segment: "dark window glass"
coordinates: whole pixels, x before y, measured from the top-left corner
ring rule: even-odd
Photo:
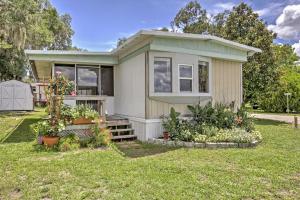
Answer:
[[[156,58],[158,57],[154,58],[154,91],[157,92],[172,92],[172,75],[171,62],[171,58]]]
[[[57,76],[59,74],[61,74],[66,78],[71,81],[75,81],[75,65],[69,65],[59,64],[55,64],[54,71],[54,75]]]
[[[183,78],[192,78],[192,68],[193,70],[192,66],[186,65],[181,65],[179,66],[180,68],[180,77]]]
[[[77,66],[77,94],[80,95],[99,95],[99,68],[97,67],[91,67],[87,66],[83,67]]]
[[[208,93],[209,91],[209,63],[207,62],[199,61],[198,69],[199,71],[199,92],[202,93]]]
[[[180,91],[185,92],[191,92],[192,90],[192,80],[190,79],[180,79]]]
[[[102,66],[101,69],[101,94],[104,95],[110,96],[114,96],[114,74],[113,67],[111,66]]]

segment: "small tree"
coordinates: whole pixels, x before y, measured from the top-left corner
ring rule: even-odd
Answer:
[[[49,112],[51,122],[53,125],[58,123],[58,121],[62,119],[61,118],[60,112],[63,105],[64,96],[66,92],[66,89],[69,83],[69,82],[59,71],[56,75],[56,77],[50,79],[49,81],[49,85],[45,92],[46,96],[48,109],[48,114]]]

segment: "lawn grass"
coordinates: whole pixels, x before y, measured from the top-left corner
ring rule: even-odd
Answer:
[[[65,153],[46,151],[38,152],[33,146],[33,142],[13,143],[0,143],[0,199],[107,199],[299,199],[300,195],[300,130],[294,130],[287,124],[265,120],[258,120],[256,124],[257,129],[261,131],[264,138],[263,142],[257,147],[252,149],[219,149],[215,150],[201,149],[171,148],[135,142],[121,143],[116,144],[106,149],[99,149],[95,150],[85,149]],[[34,138],[26,134],[29,141]],[[22,129],[27,130],[28,123]],[[20,128],[18,135],[23,134]]]
[[[31,112],[8,112],[0,113],[0,142],[8,143],[21,142],[29,142],[33,140],[35,136],[31,133],[29,125],[36,122],[41,119],[41,117],[45,115],[42,108],[37,108],[35,111]]]

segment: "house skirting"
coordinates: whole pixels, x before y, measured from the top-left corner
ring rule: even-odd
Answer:
[[[149,139],[161,137],[163,134],[163,130],[162,126],[161,119],[146,119],[134,117],[126,116],[122,115],[118,115],[118,116],[127,118],[132,125],[133,130],[134,128],[134,133],[137,137],[138,140],[143,141],[148,141]]]

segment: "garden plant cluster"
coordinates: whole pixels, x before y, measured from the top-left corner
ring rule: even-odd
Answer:
[[[46,111],[48,112],[48,118],[31,125],[31,129],[36,135],[38,144],[48,149],[56,149],[61,151],[65,151],[77,149],[81,147],[91,147],[96,148],[102,146],[107,146],[110,142],[111,138],[111,134],[108,129],[100,127],[100,124],[93,122],[99,120],[99,113],[90,106],[88,105],[78,105],[71,107],[63,104],[64,95],[75,95],[73,84],[64,77],[61,73],[57,73],[55,77],[49,81],[49,85],[46,91],[47,103]],[[60,133],[66,129],[66,126],[75,124],[77,125],[82,124],[86,124],[90,125],[90,136],[83,138],[79,138],[75,133],[69,133],[61,138]]]
[[[213,106],[211,102],[206,105],[202,106],[198,104],[194,106],[189,105],[188,108],[191,114],[189,117],[183,118],[180,117],[180,113],[175,111],[176,110],[172,107],[168,116],[163,116],[163,129],[168,133],[171,140],[179,141],[205,143],[206,142],[224,142],[247,143],[255,141],[261,141],[262,137],[260,133],[254,129],[254,125],[252,119],[251,119],[243,106],[236,112],[234,112],[233,106],[230,106],[218,103]]]

